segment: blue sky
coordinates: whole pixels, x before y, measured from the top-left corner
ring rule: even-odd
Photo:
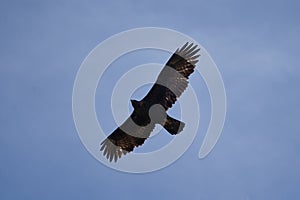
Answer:
[[[0,116],[0,199],[7,199],[117,199],[165,199],[169,198],[188,199],[299,199],[300,161],[298,154],[300,150],[299,101],[300,70],[297,57],[299,40],[299,1],[153,1],[149,2],[119,1],[108,3],[97,1],[28,1],[1,1],[0,5],[0,98],[1,111]],[[146,174],[130,174],[118,172],[101,164],[90,155],[81,143],[74,125],[72,115],[72,89],[77,70],[85,57],[97,44],[114,34],[131,28],[153,26],[171,28],[191,36],[206,48],[218,66],[223,77],[228,99],[228,109],[226,123],[220,140],[209,156],[202,160],[198,160],[197,155],[203,137],[200,133],[188,151],[172,165],[162,170]],[[108,121],[105,130],[110,131],[115,128],[110,113],[103,117],[100,102],[98,108],[99,119]],[[164,54],[156,60],[165,61],[169,56]],[[139,53],[140,62],[149,61],[145,54],[145,61]],[[97,93],[97,101],[102,100]],[[110,98],[104,95],[104,99]]]

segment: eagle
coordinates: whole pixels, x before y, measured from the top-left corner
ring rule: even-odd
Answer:
[[[163,126],[166,131],[173,135],[180,133],[184,129],[185,123],[173,118],[167,114],[167,110],[172,107],[172,106],[188,86],[188,82],[189,76],[193,73],[200,54],[198,54],[200,48],[192,43],[187,42],[180,48],[175,51],[165,65],[159,74],[155,83],[143,99],[139,101],[137,100],[130,100],[133,107],[133,111],[123,124],[111,133],[101,144],[100,151],[103,151],[103,154],[111,163],[114,159],[115,163],[121,156],[133,151],[135,147],[142,145],[149,136],[157,124]]]

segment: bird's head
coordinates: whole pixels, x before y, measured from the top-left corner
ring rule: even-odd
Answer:
[[[138,109],[142,107],[141,103],[142,104],[140,101],[134,100],[130,100],[132,105],[134,108],[134,109]]]

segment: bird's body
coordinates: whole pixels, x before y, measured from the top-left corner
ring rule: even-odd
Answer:
[[[144,142],[150,135],[156,124],[162,125],[170,134],[174,135],[182,131],[185,124],[167,115],[167,110],[176,102],[177,98],[181,95],[188,85],[188,78],[190,74],[194,72],[195,65],[199,56],[195,54],[200,50],[196,45],[186,43],[182,48],[178,49],[171,57],[160,73],[155,83],[146,96],[141,101],[131,100],[131,103],[134,109],[132,113],[128,119],[101,143],[101,150],[111,162],[113,160],[117,161],[122,155],[132,151],[136,147],[142,145]]]

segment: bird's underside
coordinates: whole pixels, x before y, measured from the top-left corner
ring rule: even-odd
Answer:
[[[197,45],[186,43],[183,47],[177,49],[168,61],[160,73],[155,83],[146,96],[141,101],[131,100],[132,105],[134,109],[129,118],[103,141],[100,149],[109,161],[117,161],[121,156],[133,151],[135,147],[142,145],[152,132],[156,124],[162,125],[170,134],[175,135],[182,131],[185,125],[184,123],[169,116],[168,116],[166,111],[176,102],[177,98],[181,95],[188,85],[188,79],[190,74],[194,72],[195,65],[198,61],[197,59],[200,55],[198,53],[200,49]]]

